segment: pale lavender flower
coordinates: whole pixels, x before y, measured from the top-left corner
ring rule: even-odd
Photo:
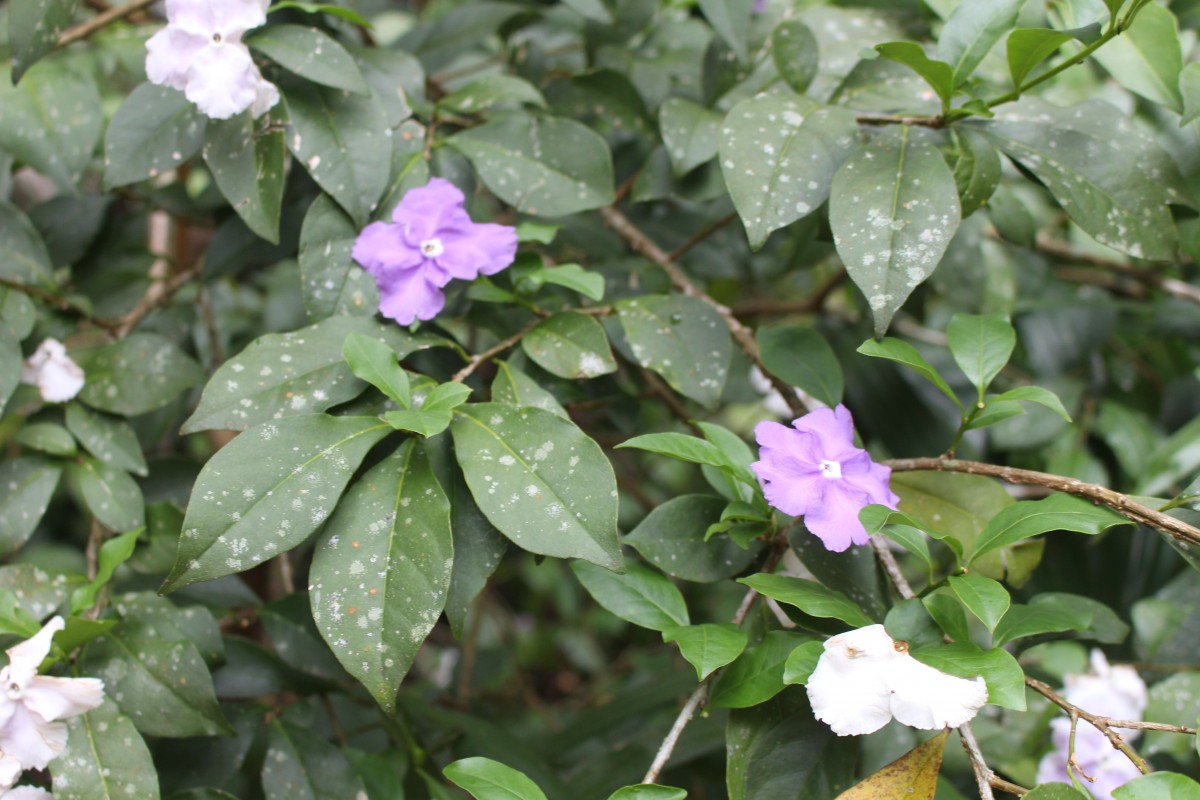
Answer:
[[[36,386],[45,402],[65,402],[75,397],[83,387],[85,382],[85,372],[67,354],[65,346],[56,339],[48,338],[43,341],[32,355],[21,364],[20,382]]]
[[[7,650],[9,662],[0,672],[0,753],[19,762],[23,768],[42,769],[65,748],[67,737],[67,727],[60,720],[81,714],[103,703],[103,682],[94,678],[63,678],[37,675],[37,668],[49,653],[54,634],[66,627],[62,617],[56,616],[31,638]]]
[[[376,222],[370,224],[359,234],[352,252],[353,258],[374,276],[381,295],[380,312],[406,326],[417,319],[430,320],[442,310],[446,300],[442,291],[451,279],[472,280],[481,275],[495,274],[511,264],[516,255],[517,237],[514,228],[497,224],[473,222],[465,211],[463,193],[446,179],[433,178],[424,186],[408,191],[392,213],[392,223]]]
[[[257,118],[280,100],[277,88],[263,78],[241,38],[248,30],[265,24],[268,0],[166,0],[168,25],[147,41],[146,73],[151,82],[180,90],[208,117],[225,120],[249,108]]]
[[[792,428],[770,421],[759,422],[754,431],[760,448],[760,460],[750,465],[763,486],[765,497],[770,505],[792,516],[803,516],[806,527],[821,539],[828,550],[843,552],[852,544],[866,544],[869,537],[857,515],[866,505],[879,504],[895,509],[900,498],[889,490],[890,468],[873,462],[865,450],[853,446],[853,417],[840,403],[835,409],[818,409],[793,422]]]

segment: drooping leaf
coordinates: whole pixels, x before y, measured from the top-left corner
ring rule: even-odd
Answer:
[[[850,276],[866,298],[874,316],[876,337],[883,337],[894,315],[914,289],[935,270],[959,225],[962,215],[954,177],[928,132],[908,126],[898,126],[874,137],[848,158],[835,175],[830,194],[830,218],[835,244]]]
[[[961,409],[962,405],[957,396],[937,370],[913,346],[902,340],[888,337],[878,340],[867,340],[856,351],[868,356],[887,359],[911,368],[935,386]]]
[[[599,323],[592,316],[571,312],[562,312],[542,320],[522,338],[521,346],[530,359],[552,374],[571,379],[591,378],[617,371],[617,366],[610,349],[607,336]]]
[[[346,484],[370,448],[392,429],[373,417],[333,417],[321,414],[309,414],[261,424],[233,440],[206,463],[195,483],[186,513],[175,564],[161,591],[166,592],[194,583],[246,570],[299,544],[328,518]]]
[[[772,373],[830,406],[841,403],[844,387],[844,380],[841,367],[833,350],[827,341],[814,327],[776,325],[757,328],[756,335],[763,363]]]
[[[103,705],[82,715],[66,719],[67,733],[66,748],[60,756],[52,760],[50,768],[54,781],[54,795],[61,800],[117,800],[133,797],[157,800],[160,796],[158,775],[149,750],[138,731],[127,715],[121,713],[111,700],[106,700]]]
[[[170,340],[157,333],[134,333],[119,341],[110,344],[72,350],[69,354],[86,373],[86,383],[78,396],[79,400],[97,410],[119,415],[130,416],[155,410],[171,402],[184,390],[197,385],[203,380],[204,372],[200,365]]]
[[[1183,110],[1179,81],[1183,63],[1178,22],[1175,16],[1167,7],[1148,2],[1138,12],[1132,24],[1094,53],[1093,57],[1124,87],[1150,100],[1178,112]]]
[[[764,573],[740,579],[738,581],[780,602],[794,606],[810,616],[838,619],[856,628],[870,625],[875,622],[852,601],[841,592],[826,587],[814,581],[786,576]]]
[[[581,123],[565,118],[513,113],[454,135],[448,142],[466,156],[492,192],[521,212],[542,216],[558,217],[608,205],[614,198],[612,158],[604,139]]]
[[[32,2],[14,3],[8,7],[8,30],[12,51],[12,75],[14,83],[20,81],[22,77],[36,61],[54,50],[60,37],[70,26],[74,13],[79,5],[78,0],[33,0]]]
[[[394,709],[397,689],[445,605],[454,557],[450,503],[432,472],[424,452],[415,439],[409,439],[352,486],[325,527],[314,555],[309,582],[313,617],[325,641],[346,670],[364,684],[386,712]]]
[[[584,561],[575,561],[570,565],[583,586],[600,605],[615,615],[636,625],[654,630],[663,631],[690,624],[686,604],[681,593],[662,573],[638,563],[627,564],[625,572],[620,574]]]
[[[1064,494],[1055,494],[1041,500],[1019,502],[1003,510],[992,519],[976,541],[969,558],[968,563],[992,551],[1032,536],[1055,530],[1063,530],[1095,535],[1115,525],[1131,524],[1126,518],[1090,501]]]
[[[253,232],[270,242],[278,245],[282,202],[285,179],[285,158],[286,148],[282,130],[263,129],[248,112],[226,120],[212,120],[207,127],[203,149],[203,156],[215,181],[233,209]]]
[[[702,681],[717,669],[736,660],[746,648],[748,637],[746,632],[729,623],[708,623],[667,628],[663,632],[664,642],[675,643],[683,656],[696,670],[698,680]]]
[[[178,90],[147,83],[135,89],[124,101],[111,120],[105,136],[105,187],[112,188],[154,178],[182,164],[199,151],[204,142],[207,118]]]
[[[743,223],[752,249],[763,245],[770,233],[814,212],[829,198],[834,174],[859,141],[854,116],[845,109],[820,106],[804,97],[793,98],[775,95],[760,95],[743,101],[729,111],[722,126],[719,145],[722,170],[731,197]]]
[[[621,569],[622,562],[616,530],[617,492],[613,469],[597,444],[572,423],[542,409],[493,403],[477,403],[458,408],[451,429],[459,462],[476,503],[496,528],[521,548],[537,553],[564,558],[582,558],[609,569]]]
[[[450,781],[460,787],[477,800],[546,800],[546,796],[535,783],[522,773],[512,768],[491,759],[479,757],[458,760],[446,766],[443,772]]]
[[[902,797],[914,800],[934,800],[938,786],[938,778],[949,730],[944,731],[927,740],[838,796],[838,800],[879,800]]]
[[[368,87],[353,58],[339,43],[315,27],[287,24],[274,24],[258,29],[243,40],[249,47],[266,55],[290,71],[315,83],[361,95],[368,93]]]
[[[715,157],[718,150],[718,136],[721,123],[721,115],[685,98],[671,97],[664,101],[659,110],[659,123],[664,143],[676,177],[681,177]]]

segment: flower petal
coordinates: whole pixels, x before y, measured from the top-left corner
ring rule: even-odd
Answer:
[[[9,663],[6,669],[8,683],[16,683],[23,691],[35,676],[39,666],[49,653],[54,635],[65,628],[65,622],[61,616],[55,616],[50,620],[32,637],[6,651],[9,658]]]
[[[196,57],[209,43],[206,38],[168,25],[146,41],[147,55],[144,67],[150,82],[183,91],[187,84],[189,71]]]
[[[0,752],[0,789],[6,789],[12,786],[20,776],[24,769],[20,761],[14,757]]]
[[[10,790],[0,796],[0,800],[55,800],[52,794],[40,788],[31,786],[22,786]]]
[[[843,480],[828,480],[820,503],[811,504],[804,518],[805,527],[824,542],[827,549],[834,552],[843,552],[852,545],[863,545],[869,541],[869,537],[857,514],[870,502],[866,495],[854,489]]]
[[[518,243],[515,229],[509,226],[487,223],[471,223],[455,230],[441,233],[440,238],[445,249],[437,259],[438,264],[456,279],[473,280],[479,275],[492,275],[509,266],[515,258]]]
[[[194,57],[185,91],[187,98],[197,106],[202,113],[213,119],[227,119],[249,108],[258,97],[258,82],[261,77],[250,56],[248,48],[238,43],[228,43],[217,46],[208,46],[199,51]]]
[[[365,227],[359,234],[352,249],[352,258],[377,278],[392,271],[409,270],[419,267],[425,262],[425,257],[418,250],[407,245],[402,234],[402,226],[380,222],[373,222]]]
[[[959,726],[972,719],[987,701],[988,694],[984,680],[980,676],[970,680],[946,674],[905,654],[905,658],[897,659],[888,673],[888,684],[891,691],[891,711],[897,720],[912,727],[928,730]]]
[[[23,701],[27,707],[48,722],[75,716],[97,707],[103,703],[103,682],[95,678],[68,678],[45,676],[35,676],[26,688]]]
[[[19,760],[26,769],[42,769],[65,748],[67,737],[67,729],[63,722],[46,722],[38,717],[21,703],[15,703],[16,707],[12,716],[0,732],[0,751]]]
[[[452,228],[469,220],[463,208],[465,196],[452,182],[442,178],[432,178],[426,185],[408,190],[392,213],[393,221],[405,226],[405,235],[410,246],[419,247],[422,242],[436,237],[439,231]]]
[[[393,271],[384,277],[377,276],[376,281],[381,295],[380,312],[403,325],[411,324],[415,319],[430,320],[441,311],[445,303],[445,297],[440,288],[426,279],[421,270]]]
[[[807,683],[807,692],[815,717],[824,722],[839,736],[869,734],[881,728],[891,719],[888,689],[882,671],[867,665],[858,666],[848,661],[841,663],[830,660],[823,654]]]

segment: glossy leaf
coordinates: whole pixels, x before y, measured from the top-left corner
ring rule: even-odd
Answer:
[[[685,790],[653,784],[640,784],[621,788],[609,796],[608,800],[684,800],[688,794]]]
[[[362,781],[340,750],[309,729],[277,719],[271,725],[261,773],[263,790],[266,800],[343,800],[366,795]]]
[[[477,800],[546,800],[546,796],[533,781],[520,772],[490,759],[479,757],[458,760],[446,766],[443,772],[450,781],[460,787]]]
[[[683,495],[666,501],[651,511],[623,540],[649,562],[668,574],[684,580],[706,583],[722,580],[742,572],[756,556],[759,547],[744,549],[726,537],[705,538],[706,530],[720,519],[726,500],[710,495]]]
[[[1024,673],[1014,657],[1002,648],[996,648],[986,651],[971,643],[960,642],[951,644],[920,648],[912,651],[912,655],[920,661],[944,672],[964,678],[983,677],[988,688],[988,703],[1020,711],[1026,710]]]
[[[146,83],[134,90],[115,113],[107,129],[105,140],[105,186],[111,188],[157,177],[185,162],[200,149],[204,141],[207,120],[181,91]]]
[[[411,407],[412,403],[410,384],[407,374],[398,364],[396,353],[386,344],[377,338],[353,332],[346,335],[342,350],[345,359],[357,377],[370,383],[405,408]]]
[[[1094,57],[1119,83],[1131,91],[1177,112],[1182,112],[1183,106],[1179,85],[1180,75],[1183,64],[1178,21],[1170,10],[1155,3],[1147,3],[1138,12],[1132,24],[1123,30],[1120,35],[1095,52]]]
[[[200,581],[244,571],[299,544],[328,518],[349,479],[372,446],[392,429],[373,417],[332,417],[314,413],[262,424],[234,439],[207,462],[198,477],[187,508],[176,562],[161,591],[166,592]]]
[[[526,354],[536,363],[551,374],[570,379],[585,379],[615,372],[617,367],[610,350],[607,336],[598,322],[589,316],[572,312],[562,312],[542,320],[522,338],[521,345]]]
[[[734,661],[745,650],[748,640],[746,632],[729,623],[708,623],[665,628],[663,632],[664,642],[675,643],[680,649],[681,654],[696,670],[698,680],[702,681],[717,669]]]
[[[243,40],[250,48],[264,54],[292,72],[315,83],[357,94],[367,94],[368,87],[352,57],[339,43],[317,28],[288,24],[275,24],[258,29]]]
[[[761,704],[784,690],[783,674],[787,659],[796,646],[808,641],[808,637],[793,633],[775,630],[767,632],[759,643],[750,647],[720,674],[713,686],[710,702],[716,708],[746,708]]]
[[[192,357],[186,354],[172,341],[156,333],[134,333],[123,339],[110,344],[70,351],[70,355],[86,373],[86,382],[78,397],[80,401],[100,411],[127,416],[137,415],[160,408],[173,400],[184,390],[197,385],[203,380],[204,371]]]
[[[468,404],[457,410],[451,427],[459,462],[476,503],[496,528],[517,545],[531,552],[564,558],[582,558],[609,569],[620,569],[623,563],[616,535],[617,493],[613,469],[597,444],[572,423],[540,409],[493,403]]]
[[[618,316],[633,358],[642,367],[658,373],[675,390],[707,407],[715,407],[726,381],[732,346],[727,329],[719,314],[706,303],[697,299],[680,295],[647,295],[616,303]]]
[[[926,131],[899,125],[871,139],[848,158],[835,175],[830,194],[830,217],[835,243],[850,276],[866,298],[874,316],[876,337],[883,337],[893,317],[912,291],[934,271],[958,228],[962,214],[953,174]]]
[[[972,573],[948,577],[949,587],[968,609],[992,632],[1009,609],[1011,601],[1010,595],[999,582],[983,576]]]
[[[742,583],[777,601],[794,606],[810,616],[839,619],[853,627],[863,627],[875,622],[844,594],[836,590],[830,589],[814,581],[774,574],[759,574],[737,580]]]
[[[160,796],[158,775],[149,750],[129,717],[121,713],[111,700],[106,700],[103,705],[84,714],[66,720],[67,733],[66,750],[51,762],[50,768],[54,781],[54,796],[62,800],[117,800],[130,797],[158,800]]]
[[[940,60],[952,65],[952,85],[958,87],[966,81],[995,44],[1015,26],[1019,13],[1026,0],[965,0],[954,9],[938,38],[937,54]]]
[[[817,641],[810,641],[798,645],[791,653],[786,661],[783,679],[785,684],[806,684],[814,671],[821,655],[824,651],[824,643]]]
[[[1038,65],[1060,49],[1063,44],[1072,40],[1073,36],[1063,31],[1040,28],[1022,28],[1011,31],[1006,43],[1007,57],[1010,73],[1014,86],[1021,87],[1028,76]]]
[[[351,252],[359,231],[352,220],[329,195],[320,194],[305,215],[301,231],[298,256],[305,309],[313,322],[335,315],[373,316],[379,306],[379,296],[374,278],[351,259]]]
[[[940,374],[913,346],[902,340],[888,337],[878,340],[867,340],[856,351],[868,356],[890,360],[911,368],[935,386],[961,409],[962,405],[953,391]]]
[[[958,366],[977,389],[981,400],[987,388],[1008,362],[1016,345],[1016,333],[1008,319],[1002,315],[979,315],[957,314],[951,320],[946,331],[949,348]]]
[[[1063,530],[1095,535],[1115,525],[1130,524],[1127,519],[1090,501],[1063,494],[1054,494],[1042,500],[1019,502],[1005,509],[990,521],[977,540],[969,558],[968,563],[992,551],[1032,536],[1055,530]]]
[[[505,361],[498,361],[496,377],[491,388],[493,401],[505,403],[516,406],[527,406],[540,408],[564,419],[569,419],[568,415],[553,395],[524,373],[512,367],[510,363]]]
[[[617,616],[638,626],[660,631],[665,631],[689,624],[688,610],[682,595],[674,585],[658,571],[637,563],[627,564],[625,573],[617,573],[584,561],[574,561],[571,565],[578,579],[591,596],[603,607]]]
[[[211,120],[206,130],[202,154],[214,179],[233,209],[253,232],[268,241],[278,244],[285,178],[285,160],[286,148],[282,131],[265,129],[246,112],[227,120]]]

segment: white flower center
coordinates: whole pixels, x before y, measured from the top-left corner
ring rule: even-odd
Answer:
[[[841,464],[837,461],[823,459],[819,464],[819,469],[822,475],[827,479],[840,479],[842,476]]]
[[[423,254],[429,258],[435,258],[444,252],[444,247],[440,239],[435,238],[425,241],[420,244],[420,248]]]
[[[218,32],[214,32],[212,38],[213,43],[218,45],[222,43],[223,39],[222,35]]]

